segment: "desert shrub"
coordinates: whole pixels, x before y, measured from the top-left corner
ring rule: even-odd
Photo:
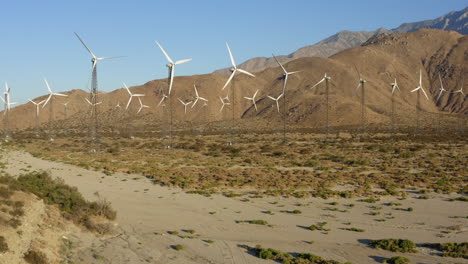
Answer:
[[[4,237],[2,236],[0,236],[0,253],[4,253],[8,251],[9,247],[8,249],[8,245]]]
[[[394,252],[411,253],[415,253],[417,252],[415,243],[413,241],[405,239],[384,239],[380,240],[372,240],[369,245],[375,248],[379,248],[390,251]]]
[[[268,222],[264,220],[236,220],[236,223],[246,223],[260,225],[268,225]]]
[[[33,193],[49,204],[57,205],[64,217],[80,224],[84,224],[89,220],[89,216],[101,216],[113,221],[116,217],[116,213],[107,201],[103,200],[95,202],[89,202],[85,200],[77,188],[67,185],[60,179],[54,179],[46,172],[32,172],[30,173],[21,175],[16,179],[6,176],[0,177],[0,183],[7,183],[10,187],[24,191]]]
[[[175,245],[174,244],[173,249],[174,249],[178,251],[183,250],[185,247],[183,245],[179,244]]]
[[[292,254],[280,251],[276,249],[270,248],[262,248],[259,245],[254,248],[248,248],[252,251],[254,251],[257,256],[262,259],[273,260],[285,264],[340,264],[342,263],[334,260],[326,260],[319,256],[309,253],[302,253]],[[347,262],[343,264],[351,264]]]
[[[462,197],[452,198],[448,200],[451,201],[462,201],[466,202],[468,201],[468,197],[466,197],[460,196]]]
[[[397,256],[393,257],[384,261],[384,263],[393,264],[407,264],[411,263],[409,259],[405,257],[401,256]]]
[[[45,264],[49,263],[47,258],[45,254],[39,251],[31,250],[30,250],[24,255],[24,259],[27,263],[34,264]]]
[[[330,231],[330,229],[325,228],[325,225],[327,225],[327,222],[322,222],[320,223],[316,224],[318,225],[313,225],[309,226],[309,229],[313,231],[315,230],[324,231]]]
[[[356,232],[365,232],[365,229],[355,228],[356,227],[353,227],[349,228],[341,228],[344,230]]]
[[[424,244],[423,246],[427,247],[434,248],[442,252],[442,256],[447,257],[463,258],[468,259],[468,242],[464,242],[460,243],[442,243]]]

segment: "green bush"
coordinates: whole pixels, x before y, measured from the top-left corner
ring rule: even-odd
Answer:
[[[464,242],[460,243],[439,243],[427,244],[423,245],[426,247],[434,248],[442,252],[442,256],[447,257],[463,258],[468,259],[468,242]]]
[[[413,241],[405,239],[384,239],[380,240],[372,240],[369,245],[375,248],[379,248],[390,251],[394,252],[411,253],[415,253],[417,252],[415,243]]]
[[[57,205],[64,217],[73,221],[79,224],[84,224],[89,218],[89,216],[101,216],[113,221],[116,217],[116,212],[111,208],[110,203],[104,200],[101,200],[97,202],[89,202],[85,200],[77,188],[67,185],[60,179],[54,179],[46,172],[32,172],[27,174],[21,175],[17,179],[7,176],[0,177],[0,183],[7,184],[11,188],[33,193],[42,199],[48,204]]]
[[[397,257],[393,257],[384,261],[384,263],[393,264],[407,264],[411,263],[409,259],[405,257],[399,256],[395,256]]]
[[[326,260],[319,256],[309,253],[298,253],[294,255],[275,249],[269,248],[261,248],[261,246],[257,246],[256,248],[249,248],[257,253],[257,257],[264,259],[273,260],[285,264],[341,264],[340,262],[333,260]],[[351,264],[347,262],[343,264]]]

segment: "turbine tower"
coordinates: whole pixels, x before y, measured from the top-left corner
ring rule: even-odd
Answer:
[[[10,89],[7,83],[8,82],[5,82],[5,86],[4,99],[1,97],[0,97],[4,103],[4,115],[3,119],[4,123],[4,127],[5,131],[4,132],[5,140],[8,140],[9,136],[10,138],[9,119],[9,113],[12,105],[16,104],[16,102],[11,102],[10,99]]]
[[[297,73],[301,71],[287,72],[286,70],[282,64],[279,61],[273,53],[272,55],[275,60],[281,68],[283,72],[283,77],[284,83],[282,93],[283,97],[284,95],[283,102],[283,106],[284,110],[283,117],[283,143],[286,143],[286,120],[287,116],[286,99],[286,93],[285,95],[287,84],[288,76]]]
[[[170,118],[169,131],[170,142],[169,143],[168,148],[172,148],[172,132],[173,121],[172,98],[171,93],[173,84],[173,80],[175,75],[175,69],[176,65],[185,63],[190,61],[193,59],[187,59],[181,60],[174,62],[170,57],[163,47],[161,46],[159,42],[156,41],[156,43],[159,47],[165,56],[169,63],[165,65],[168,67],[168,83],[169,87],[167,97],[168,95],[169,103],[169,114]]]
[[[391,129],[393,134],[395,134],[395,125],[396,121],[395,114],[395,91],[397,90],[401,92],[401,91],[397,83],[396,77],[393,83],[390,84],[392,89],[391,94]]]
[[[413,90],[410,92],[417,92],[417,96],[416,113],[416,125],[415,134],[419,131],[420,125],[420,113],[421,109],[420,104],[420,91],[422,91],[428,101],[429,99],[429,98],[425,90],[422,85],[422,70],[420,69],[419,81],[419,85]]]
[[[325,81],[326,87],[326,134],[328,137],[329,131],[329,82],[331,81],[331,77],[328,76],[327,73],[325,73],[323,78],[312,87],[310,88],[312,89],[316,87],[320,84]]]
[[[101,57],[97,57],[80,37],[75,31],[76,38],[77,37],[92,57],[91,62],[92,62],[91,79],[92,79],[91,92],[89,100],[92,104],[91,120],[90,127],[90,133],[91,141],[98,144],[99,138],[98,131],[99,127],[98,118],[98,107],[97,109],[98,103],[98,89],[97,68],[97,64],[99,61],[123,57],[124,56]]]
[[[42,104],[47,100],[43,100],[39,102],[38,103],[33,101],[30,98],[29,101],[30,102],[36,106],[35,116],[35,120],[36,136],[40,135],[39,134],[38,132],[39,126],[39,116],[41,103]]]
[[[44,81],[49,92],[49,95],[45,101],[42,107],[43,109],[50,101],[49,114],[49,138],[51,141],[54,140],[53,135],[52,127],[52,123],[54,118],[53,111],[53,100],[54,96],[59,96],[66,97],[67,95],[59,93],[54,93],[51,88],[46,78],[44,78]]]
[[[364,80],[361,76],[361,75],[356,66],[355,65],[355,69],[359,77],[359,83],[356,89],[355,90],[355,95],[359,89],[360,87],[361,89],[361,132],[364,133],[366,132],[367,124],[366,115],[365,96],[365,86],[366,80]]]
[[[129,95],[130,96],[126,106],[125,109],[126,113],[132,101],[133,97],[137,97],[139,99],[144,96],[146,95],[142,94],[133,94],[125,83],[123,83],[123,84]],[[131,121],[135,118],[131,118],[131,119],[127,124],[129,128],[128,129],[129,138],[134,138],[133,135],[133,128],[132,123]],[[140,106],[141,108],[141,105]]]
[[[232,67],[230,70],[231,74],[227,81],[223,87],[222,90],[224,90],[229,84],[233,79],[237,72],[239,72],[248,75],[252,77],[256,76],[248,72],[237,67],[228,43],[226,43],[226,46],[228,50]],[[232,145],[233,143],[234,134],[235,118],[235,87],[231,87],[232,103],[232,114],[231,135],[231,140],[232,141],[227,144]],[[223,102],[224,104],[224,100],[222,100]],[[233,86],[235,85],[230,85]]]
[[[448,91],[444,89],[440,73],[437,75],[439,76],[440,86],[439,91],[440,91],[437,97],[436,102],[436,103],[440,105],[440,99],[442,95],[443,92],[447,92]],[[438,117],[437,124],[437,132],[440,136],[441,130],[441,113],[438,113],[437,116]]]

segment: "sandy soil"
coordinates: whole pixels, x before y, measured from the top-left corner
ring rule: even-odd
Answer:
[[[392,256],[403,255],[411,259],[413,263],[468,263],[468,260],[432,256],[430,249],[418,248],[419,254],[402,254],[369,248],[365,243],[367,239],[395,238],[408,238],[418,243],[439,242],[460,242],[468,240],[468,218],[449,218],[449,216],[468,216],[468,211],[465,202],[450,202],[446,199],[457,195],[428,194],[429,200],[415,199],[419,194],[409,192],[409,198],[401,201],[393,197],[387,197],[374,204],[360,202],[355,199],[334,199],[324,200],[316,198],[298,199],[274,197],[252,198],[248,201],[240,201],[247,197],[229,198],[218,195],[207,197],[186,193],[179,189],[157,186],[142,176],[119,173],[110,176],[69,165],[37,159],[25,152],[9,152],[4,160],[8,165],[5,171],[14,175],[34,170],[48,170],[55,177],[62,177],[67,184],[78,187],[87,199],[96,200],[98,194],[110,201],[118,213],[118,234],[98,239],[87,233],[69,234],[70,239],[75,242],[69,258],[76,263],[274,263],[257,258],[248,253],[241,245],[270,247],[289,252],[310,252],[328,259],[362,264],[369,263],[379,263],[384,259]],[[302,228],[325,221],[331,230],[328,234]],[[248,224],[237,224],[235,220],[249,220],[262,219],[268,221],[273,227]],[[398,202],[403,204],[397,208],[414,208],[412,212],[403,211],[382,204],[387,202]],[[193,239],[179,237],[190,234],[181,230],[193,228],[196,232]],[[362,228],[366,231],[361,233],[339,229],[350,227]],[[374,211],[369,206],[380,206],[380,215],[369,215]],[[175,251],[170,245],[184,244],[185,250]],[[279,211],[299,209],[302,214],[290,214]],[[349,212],[330,211],[326,208],[336,208]],[[175,230],[179,232],[179,236],[166,233]],[[261,212],[271,210],[274,216]],[[351,203],[356,205],[351,208],[344,206]],[[339,205],[328,205],[335,200]],[[385,222],[375,221],[386,218]],[[215,243],[206,243],[211,239]],[[313,245],[306,241],[314,241]]]

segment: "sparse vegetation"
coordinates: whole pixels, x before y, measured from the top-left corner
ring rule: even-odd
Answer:
[[[9,249],[9,248],[4,236],[0,236],[0,253],[4,253],[8,251]]]
[[[246,223],[250,224],[263,225],[269,225],[267,221],[263,220],[236,220],[236,223]]]
[[[461,258],[468,259],[468,242],[463,242],[461,243],[439,243],[425,244],[422,246],[433,248],[438,250],[442,252],[442,256],[444,257],[448,257]]]
[[[49,263],[47,258],[46,255],[42,252],[34,250],[30,250],[24,255],[24,259],[27,263],[32,264],[47,264]]]
[[[116,217],[116,212],[111,208],[110,203],[105,200],[100,200],[96,202],[89,202],[84,199],[77,189],[65,184],[61,179],[53,179],[47,172],[32,172],[30,173],[21,175],[16,179],[9,176],[4,176],[0,177],[0,183],[8,185],[11,190],[19,190],[33,193],[44,200],[47,204],[57,205],[64,217],[73,221],[78,224],[82,224],[87,227],[92,229],[90,217],[95,216],[100,216],[113,221]],[[17,208],[12,211],[12,215],[23,215],[22,209]],[[18,219],[14,218],[9,222],[13,226],[17,226],[21,224]],[[100,224],[98,229],[93,231],[100,230],[100,233],[104,231],[103,226]]]
[[[273,260],[281,263],[292,264],[340,264],[342,263],[334,260],[326,260],[319,256],[309,253],[298,253],[292,254],[280,251],[280,250],[269,248],[263,248],[258,245],[254,248],[247,248],[254,252],[260,258],[269,260]],[[343,264],[352,264],[347,262]]]
[[[384,239],[380,240],[372,240],[369,245],[375,248],[378,248],[394,252],[409,253],[415,253],[417,252],[415,243],[413,241],[405,239]]]

